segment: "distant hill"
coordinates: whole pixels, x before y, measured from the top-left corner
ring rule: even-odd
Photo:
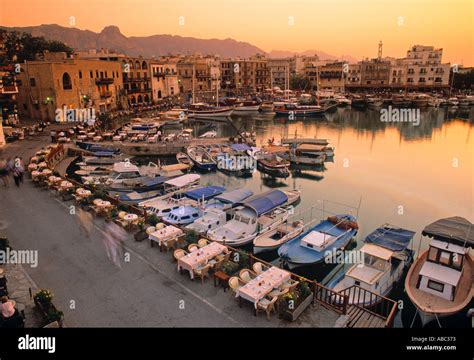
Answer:
[[[350,63],[354,63],[358,61],[357,59],[349,55],[344,55],[340,57],[329,54],[319,50],[309,50],[302,52],[294,52],[283,50],[273,50],[268,53],[269,58],[276,58],[291,57],[297,55],[313,56],[317,54],[321,60],[339,60],[343,59]]]
[[[193,54],[198,52],[204,55],[219,55],[224,58],[240,57],[247,58],[256,54],[266,54],[265,51],[249,43],[237,41],[233,39],[201,39],[171,35],[156,35],[139,37],[135,36],[129,37],[123,35],[118,27],[113,25],[105,27],[100,33],[52,24],[44,24],[39,26],[17,27],[6,27],[0,26],[1,29],[30,33],[34,36],[42,36],[50,40],[58,40],[77,50],[85,50],[106,48],[133,56],[141,55],[147,57],[174,54]],[[274,50],[266,55],[273,57],[287,57],[297,55],[312,55],[317,54],[323,60],[336,60],[341,58],[318,50],[310,50],[298,53],[281,50]],[[344,59],[350,62],[358,61],[349,55],[344,55]]]
[[[223,57],[239,57],[247,58],[259,53],[264,55],[265,51],[251,44],[230,39],[218,40],[220,39],[199,39],[195,38],[170,35],[155,35],[143,37],[127,37],[121,33],[117,26],[107,26],[99,34],[92,31],[60,26],[55,24],[45,25],[25,27],[0,27],[6,30],[30,33],[34,36],[42,36],[47,39],[56,40],[63,42],[76,50],[83,50],[107,48],[133,56],[141,55],[145,57],[157,56],[171,54],[193,54],[198,52],[204,55],[213,54],[217,54]]]

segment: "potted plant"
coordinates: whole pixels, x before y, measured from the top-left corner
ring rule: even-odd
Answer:
[[[152,226],[156,226],[156,225],[159,221],[158,217],[154,214],[151,214],[147,216],[147,222]]]
[[[239,265],[237,263],[228,260],[227,262],[226,260],[222,266],[222,271],[229,276],[231,276],[235,274],[238,270],[239,269]]]
[[[295,321],[311,303],[313,298],[313,293],[307,281],[300,281],[296,288],[283,296],[284,306],[281,306],[281,317],[289,321]]]
[[[49,322],[50,323],[57,321],[60,325],[61,327],[64,318],[64,314],[63,312],[56,309],[56,308],[48,310],[47,319]]]
[[[199,233],[194,230],[191,230],[186,233],[186,242],[189,244],[197,243],[199,239]]]
[[[138,223],[138,227],[139,231],[136,233],[135,233],[134,237],[136,241],[142,241],[148,238],[148,234],[146,232],[145,221],[139,221]]]
[[[40,289],[34,296],[34,301],[37,305],[40,304],[44,306],[50,305],[53,297],[53,295],[50,290],[44,289]]]

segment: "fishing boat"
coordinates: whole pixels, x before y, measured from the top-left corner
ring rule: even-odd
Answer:
[[[229,146],[225,145],[221,145],[218,150],[212,150],[213,154],[212,156],[217,165],[217,169],[227,174],[243,177],[251,176],[256,166],[256,161],[248,156],[248,151],[251,150],[250,146],[242,143],[234,144]]]
[[[215,229],[226,224],[227,220],[227,212],[220,208],[207,208],[203,211],[203,215],[197,219],[192,223],[186,226],[186,229],[195,231],[200,234],[206,235],[208,231]]]
[[[420,108],[427,107],[431,99],[432,98],[428,95],[424,94],[416,94],[412,96],[412,101],[415,106]]]
[[[286,194],[279,190],[273,190],[262,194],[253,196],[249,198],[236,207],[232,218],[224,225],[208,231],[207,235],[209,239],[233,246],[241,246],[252,242],[255,237],[278,226],[287,220],[288,216],[288,211],[280,206],[286,204],[288,198]]]
[[[280,225],[274,229],[260,235],[255,238],[253,242],[253,253],[255,254],[265,252],[273,251],[279,248],[283,244],[293,239],[304,231],[304,224],[302,220],[296,220],[298,221],[288,222]]]
[[[345,96],[341,94],[337,95],[335,95],[334,100],[337,102],[338,106],[344,107],[345,106],[350,106],[352,102],[352,101]]]
[[[455,97],[451,97],[447,99],[447,104],[448,106],[452,106],[454,107],[459,105],[459,100]]]
[[[392,97],[392,105],[396,107],[409,107],[412,105],[412,101],[409,97],[402,95],[397,95]]]
[[[405,282],[405,289],[408,296],[416,308],[423,326],[431,321],[459,313],[467,307],[474,295],[474,265],[473,258],[469,251],[474,245],[474,233],[473,224],[464,218],[456,216],[438,220],[425,227],[422,232],[422,236],[430,237],[429,249],[419,256],[409,270]]]
[[[217,169],[217,163],[212,157],[207,150],[205,146],[193,145],[187,148],[187,154],[192,161],[198,169],[207,171],[211,171]]]
[[[278,249],[278,253],[284,265],[291,269],[294,268],[309,265],[314,265],[323,262],[326,257],[336,251],[345,248],[351,241],[357,233],[358,229],[358,225],[354,217],[348,214],[341,214],[343,215],[330,216],[296,238],[284,244]]]
[[[174,209],[167,215],[163,217],[163,221],[170,224],[175,225],[185,225],[189,224],[193,222],[202,216],[202,211],[198,208],[191,206],[179,206],[178,208]]]
[[[257,159],[257,168],[261,171],[275,177],[285,178],[289,176],[289,168],[291,163],[287,160],[277,154],[261,154]]]
[[[166,181],[170,179],[170,178],[163,176],[158,176],[154,177],[138,178],[130,179],[126,179],[119,183],[111,184],[105,187],[108,192],[113,195],[118,194],[136,192],[149,192],[155,190],[162,190]]]
[[[311,144],[301,143],[303,144],[298,145],[295,147],[290,148],[290,151],[288,155],[288,160],[292,163],[297,164],[320,165],[324,164],[327,157],[326,153],[321,153],[320,146]]]
[[[178,152],[176,155],[176,159],[178,163],[186,165],[190,167],[194,166],[192,161],[186,153],[182,152]]]
[[[368,108],[373,109],[380,109],[384,104],[384,100],[378,97],[367,97],[367,104]]]
[[[128,179],[144,180],[150,178],[147,176],[142,176],[139,167],[127,161],[123,162],[113,164],[113,170],[110,174],[102,175],[88,176],[84,176],[80,179],[82,179],[83,183],[91,185],[106,185],[119,184]]]
[[[338,292],[342,292],[349,296],[349,304],[354,304],[366,307],[374,305],[383,298],[372,296],[374,294],[386,297],[399,282],[403,274],[413,261],[413,250],[408,248],[415,232],[387,224],[384,224],[375,230],[366,237],[364,246],[359,250],[360,259],[352,259],[354,263],[346,272],[342,272],[329,283],[326,286]],[[346,256],[345,262],[351,262]],[[362,289],[368,290],[368,292],[359,290]]]
[[[327,110],[327,108],[321,106],[315,105],[299,105],[296,103],[283,103],[279,102],[274,104],[274,111],[277,116],[283,116],[291,118],[292,117],[306,117],[319,116],[324,114]]]
[[[238,204],[249,198],[249,197],[254,195],[253,191],[243,188],[239,188],[234,190],[223,193],[213,198],[211,202],[206,205],[206,208],[218,208],[223,210],[227,210],[234,207]]]
[[[234,113],[245,112],[258,112],[260,108],[261,102],[262,101],[252,100],[247,100],[237,104],[234,108]]]
[[[188,117],[199,118],[227,117],[231,115],[233,111],[233,107],[216,107],[203,103],[195,103],[190,106],[188,110]]]
[[[273,102],[263,102],[260,106],[260,110],[265,113],[269,113],[274,112],[274,106]]]
[[[124,203],[131,205],[135,205],[141,202],[163,195],[163,191],[158,189],[157,190],[143,191],[140,192],[136,191],[118,194],[118,200],[119,200]]]
[[[285,206],[292,206],[299,202],[299,201],[301,197],[301,191],[297,189],[292,189],[294,190],[281,190],[287,197],[288,199],[286,203],[285,202]]]

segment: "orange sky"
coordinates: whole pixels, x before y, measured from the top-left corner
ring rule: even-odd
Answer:
[[[384,56],[403,57],[410,46],[416,44],[431,45],[444,48],[444,62],[462,63],[466,66],[474,66],[473,43],[474,26],[473,22],[474,12],[472,0],[93,0],[0,0],[0,26],[21,26],[57,23],[69,27],[69,18],[74,15],[76,21],[75,28],[97,31],[108,25],[117,25],[125,36],[142,36],[156,34],[170,34],[203,38],[230,38],[251,43],[267,51],[278,49],[297,51],[316,49],[335,55],[349,54],[360,60],[363,56],[376,57],[379,39],[384,42]],[[184,25],[179,24],[180,16],[184,17]]]

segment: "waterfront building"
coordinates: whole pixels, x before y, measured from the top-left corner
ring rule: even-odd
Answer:
[[[3,121],[8,124],[14,124],[18,121],[17,104],[18,87],[16,81],[15,67],[12,65],[5,65],[0,67],[0,100],[1,114],[0,123]]]
[[[150,64],[151,60],[140,57],[129,57],[121,58],[121,62],[124,92],[128,100],[128,105],[134,107],[132,106],[151,104],[152,102],[152,96],[151,75]]]
[[[260,92],[269,87],[271,82],[270,75],[270,70],[268,66],[268,60],[262,55],[257,55],[246,59],[242,59],[238,58],[234,59],[226,59],[220,61],[221,69],[221,87],[229,93],[240,94],[238,95]]]
[[[277,58],[273,59],[268,59],[268,66],[270,73],[271,88],[278,87],[281,89],[285,89],[289,87],[289,77],[295,75],[296,71],[293,65],[293,58]]]
[[[150,65],[152,77],[151,78],[152,95],[152,99],[154,103],[161,101],[163,98],[175,96],[179,94],[179,88],[177,66],[176,62],[155,61],[151,61]]]
[[[327,64],[320,67],[319,72],[319,90],[331,90],[335,92],[343,92],[345,85],[345,79],[343,71],[344,62],[336,62]]]
[[[67,57],[66,53],[50,53],[46,51],[39,60],[27,61],[20,66],[21,70],[17,77],[18,91],[18,108],[20,117],[51,121],[55,120],[56,109],[82,109],[91,108],[98,112],[103,112],[123,108],[120,95],[123,90],[122,69],[119,62],[113,61],[92,60]]]
[[[218,57],[210,56],[203,57],[198,55],[183,57],[177,63],[177,68],[179,92],[184,95],[185,100],[192,100],[192,93],[195,92],[195,101],[209,101],[215,99],[215,86],[220,82],[221,74],[220,61]]]

